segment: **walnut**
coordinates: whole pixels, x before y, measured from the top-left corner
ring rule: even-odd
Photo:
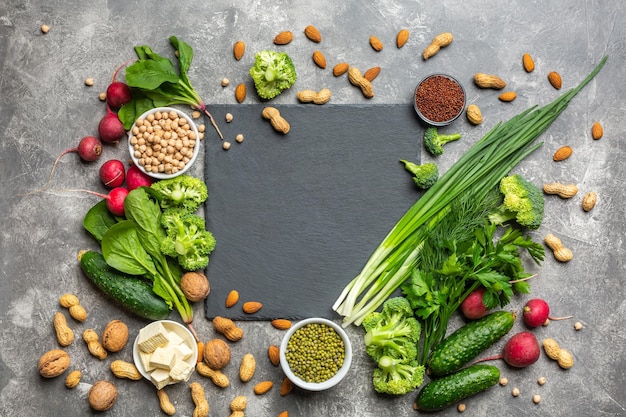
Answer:
[[[117,387],[112,383],[105,380],[99,380],[92,385],[88,392],[88,401],[91,408],[97,411],[105,411],[111,408],[117,400]]]
[[[60,349],[53,349],[43,354],[40,359],[38,365],[38,370],[42,377],[47,378],[54,378],[64,373],[70,365],[70,357],[68,353]]]
[[[204,361],[211,369],[220,370],[224,368],[231,360],[231,355],[230,348],[227,343],[220,339],[212,339],[205,343],[204,352]]]
[[[208,279],[204,274],[197,272],[186,272],[181,279],[181,288],[185,296],[189,301],[194,302],[200,301],[206,298],[210,291],[210,285]]]
[[[119,352],[126,346],[129,336],[129,331],[126,324],[119,320],[112,320],[105,327],[102,334],[102,344],[107,351],[114,352]]]

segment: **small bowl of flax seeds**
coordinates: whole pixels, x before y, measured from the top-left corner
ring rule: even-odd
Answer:
[[[423,122],[428,125],[438,127],[445,126],[451,123],[459,117],[465,108],[466,98],[464,89],[458,80],[449,75],[436,73],[427,76],[420,81],[415,89],[414,100],[414,107],[417,114]]]

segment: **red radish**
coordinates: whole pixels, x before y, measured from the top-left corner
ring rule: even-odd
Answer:
[[[503,359],[508,364],[513,367],[522,368],[529,366],[536,362],[539,359],[541,350],[537,339],[533,333],[526,331],[522,331],[512,336],[503,347],[502,354],[477,360],[473,363]]]
[[[104,142],[111,143],[115,142],[119,142],[124,136],[126,132],[122,123],[116,113],[112,112],[107,104],[107,114],[103,117],[99,123],[98,127],[98,131],[100,139]]]
[[[137,166],[133,165],[128,169],[126,176],[126,180],[127,186],[130,191],[142,186],[150,186],[153,182],[153,178],[142,172]]]
[[[104,185],[110,188],[120,187],[124,182],[125,178],[125,168],[123,162],[119,160],[113,159],[107,161],[100,167],[99,174],[100,178]]]
[[[508,340],[503,349],[502,357],[506,363],[514,367],[522,368],[533,364],[540,358],[540,347],[536,337],[533,333],[526,331],[515,334]]]
[[[111,83],[108,87],[106,91],[106,99],[108,104],[112,109],[117,110],[125,104],[131,101],[132,95],[130,87],[126,84],[122,82],[116,80],[118,73],[125,65],[122,65],[114,72]]]
[[[470,293],[463,301],[460,307],[463,314],[467,319],[474,320],[479,319],[485,316],[489,313],[483,301],[483,297],[485,290],[484,288],[478,288]]]
[[[108,195],[89,190],[82,189],[70,190],[63,190],[61,191],[76,192],[85,192],[102,198],[106,200],[106,207],[113,215],[118,216],[124,216],[124,203],[125,199],[129,192],[128,188],[122,187],[116,187],[109,191]]]
[[[47,183],[41,189],[30,192],[33,193],[45,190],[51,182],[53,174],[61,158],[66,154],[76,152],[83,161],[92,162],[98,159],[102,152],[102,144],[99,139],[93,136],[87,136],[82,138],[76,147],[67,149],[58,155],[53,164]]]
[[[532,299],[527,302],[523,308],[523,319],[526,325],[534,328],[543,325],[549,320],[560,320],[572,318],[572,316],[562,317],[550,317],[550,309],[548,304],[545,300],[536,298],[538,299]]]

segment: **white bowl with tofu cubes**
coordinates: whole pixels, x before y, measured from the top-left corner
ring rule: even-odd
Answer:
[[[193,334],[183,325],[177,322],[169,320],[161,320],[152,322],[140,330],[134,342],[133,349],[133,357],[135,365],[143,376],[159,389],[171,384],[188,380],[195,369],[198,353],[197,345]]]

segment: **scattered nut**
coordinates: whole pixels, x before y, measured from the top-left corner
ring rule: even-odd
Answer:
[[[481,111],[479,107],[475,104],[471,104],[466,108],[466,113],[468,121],[474,125],[478,125],[482,123],[483,120]]]
[[[183,274],[180,285],[183,293],[188,300],[192,302],[197,302],[205,299],[210,292],[210,285],[206,276],[200,272],[191,272],[191,271]]]
[[[322,41],[322,37],[319,31],[316,27],[312,25],[309,25],[305,27],[304,32],[306,37],[310,40],[314,42],[319,43]]]
[[[517,94],[513,91],[510,91],[502,93],[498,97],[500,101],[507,102],[511,102],[516,99]]]
[[[227,87],[230,83],[229,79],[227,78],[223,78],[221,81],[221,86],[223,87]]]
[[[228,308],[232,307],[237,303],[239,299],[239,295],[238,291],[234,290],[231,290],[227,296],[225,303],[226,308]],[[238,137],[241,136],[241,141],[243,140],[243,135],[238,135]],[[240,142],[240,140],[235,139],[239,142]]]
[[[371,82],[363,77],[359,69],[355,67],[350,67],[348,71],[348,78],[351,84],[355,86],[360,88],[362,93],[365,98],[373,98],[374,94],[373,88]]]
[[[278,366],[280,362],[280,360],[279,347],[275,345],[270,345],[268,348],[268,356],[270,360],[270,361],[274,366]]]
[[[94,383],[88,392],[88,401],[91,408],[97,411],[105,411],[110,409],[116,402],[118,393],[117,388],[113,383],[105,380],[99,380]]]
[[[271,381],[262,381],[254,386],[253,390],[255,394],[260,395],[262,395],[268,392],[273,386],[273,382]]]
[[[459,413],[463,413],[466,409],[466,405],[463,403],[462,403],[457,406],[457,410]]]
[[[582,328],[583,330],[583,324],[580,322],[576,322],[574,325],[574,329],[577,331],[581,330]]]
[[[242,41],[236,41],[233,46],[233,54],[234,58],[238,61],[242,58],[245,52],[245,48],[246,46],[244,42]]]
[[[563,199],[567,199],[571,198],[576,195],[578,191],[578,187],[574,184],[549,183],[543,185],[543,190],[546,194],[557,195]]]
[[[326,68],[326,61],[325,57],[321,51],[317,50],[313,52],[312,58],[314,62],[319,68],[324,69]]]
[[[65,347],[70,345],[74,340],[75,335],[71,328],[67,324],[65,316],[60,312],[56,312],[54,316],[53,323],[57,339],[60,346]]]
[[[551,338],[546,338],[548,339],[543,340],[542,345],[546,354],[550,359],[557,360],[560,354],[560,347],[557,341]]]
[[[133,380],[141,380],[142,376],[141,374],[134,364],[121,360],[114,360],[110,365],[110,369],[115,376],[119,378]]]
[[[59,299],[59,303],[62,307],[67,308],[79,304],[79,300],[77,296],[73,294],[67,293],[62,295]]]
[[[520,394],[520,390],[516,387],[512,389],[511,393],[513,397],[518,397]]]
[[[223,150],[229,150],[231,147],[231,143],[228,141],[224,141],[222,145]]]
[[[380,73],[381,69],[378,65],[367,70],[363,73],[363,77],[369,81],[372,82]]]
[[[533,403],[538,404],[539,404],[541,400],[541,396],[537,394],[536,394],[534,395],[533,395],[532,399]]]
[[[428,47],[424,49],[423,54],[423,59],[426,60],[433,56],[439,52],[440,48],[447,46],[453,41],[453,35],[447,31],[436,36]]]
[[[594,140],[598,140],[602,138],[603,134],[603,129],[602,125],[598,122],[593,123],[591,133],[592,131],[592,137]]]
[[[104,348],[110,352],[119,352],[126,346],[129,336],[129,331],[127,325],[123,322],[119,320],[111,320],[105,327],[102,333],[102,344]]]
[[[90,78],[85,79],[84,83],[85,83],[86,86],[93,86],[94,84],[94,79],[90,77]]]
[[[285,319],[275,319],[271,321],[272,326],[275,328],[279,330],[286,330],[290,328],[292,324],[293,323],[289,320]]]
[[[383,45],[379,38],[378,38],[375,36],[370,36],[369,41],[370,44],[373,49],[378,52],[382,50],[383,49]]]
[[[280,391],[280,395],[283,396],[287,395],[292,391],[293,387],[293,382],[287,377],[285,377],[282,382],[281,384]]]
[[[256,361],[254,357],[251,353],[248,353],[243,356],[240,366],[239,371],[240,380],[243,382],[247,382],[251,380],[254,375],[256,368]]]
[[[491,75],[482,73],[476,73],[474,76],[474,81],[477,86],[481,88],[488,88],[500,90],[506,86],[506,82],[499,77],[495,75]]]
[[[502,386],[506,386],[508,383],[508,378],[504,377],[502,377],[501,379],[500,377],[499,384]]]
[[[199,119],[202,115],[202,113],[201,112],[196,110],[197,111],[193,111],[191,116],[192,116],[193,119]]]
[[[550,83],[555,89],[559,90],[562,86],[562,80],[560,74],[554,71],[553,71],[548,74],[548,79]]]
[[[565,160],[571,156],[573,152],[573,149],[569,146],[563,146],[556,150],[553,156],[553,160],[557,162]]]
[[[333,68],[333,76],[338,77],[348,72],[349,68],[350,68],[349,64],[345,62],[343,62],[336,64]]]
[[[552,250],[555,258],[556,259],[561,262],[567,262],[573,259],[573,254],[570,249],[564,247],[560,239],[552,234],[548,234],[544,239],[545,244]]]
[[[230,404],[230,410],[234,412],[238,411],[242,412],[246,410],[247,404],[247,397],[240,395],[239,395],[232,400]]]
[[[225,121],[228,123],[230,123],[233,119],[233,115],[230,113],[226,113],[225,117]]]
[[[242,134],[238,134],[235,138],[236,142],[240,143],[243,142],[244,138],[244,135]]]
[[[533,71],[535,67],[535,64],[533,59],[530,54],[526,53],[524,53],[522,59],[524,70],[529,73]]]
[[[220,339],[212,339],[205,343],[203,355],[204,357],[204,361],[211,369],[220,370],[224,368],[231,361],[231,353],[230,348],[227,343]]]
[[[105,102],[106,100],[106,94],[105,92],[101,92],[98,97],[100,101]]]
[[[262,109],[262,117],[267,120],[269,120],[271,125],[276,131],[281,133],[286,134],[290,131],[290,126],[288,122],[281,115],[278,109],[269,106]],[[245,311],[246,305],[247,304],[249,308],[252,308],[252,305],[248,303],[244,304],[244,311],[247,313],[251,313],[250,311]],[[259,307],[254,311],[252,313],[258,311],[261,307],[260,303],[256,303],[260,305],[254,305],[254,307]]]
[[[297,93],[297,99],[302,103],[312,103],[320,105],[327,103],[331,97],[331,91],[325,87],[318,92],[311,90],[302,90]]]
[[[99,343],[99,338],[97,333],[92,329],[86,329],[83,334],[83,339],[87,344],[89,352],[95,357],[103,361],[107,356],[107,352],[100,342]]]
[[[565,349],[561,349],[559,353],[559,355],[557,359],[557,362],[560,367],[564,369],[568,369],[572,367],[574,362],[573,357],[569,351]]]
[[[82,377],[82,372],[79,370],[72,370],[66,377],[65,381],[65,385],[68,389],[72,389],[76,387],[79,384]]]
[[[158,397],[161,410],[166,414],[170,416],[175,414],[176,410],[174,405],[171,402],[168,395],[167,394],[163,389],[159,389],[158,391],[157,389],[157,395]]]
[[[541,386],[543,386],[547,381],[546,377],[540,377],[537,381],[537,383]]]
[[[242,103],[245,99],[247,94],[247,88],[245,84],[243,83],[239,83],[241,84],[238,84],[235,90],[235,96],[236,100],[238,103]]]
[[[397,48],[401,48],[405,45],[409,38],[410,34],[410,33],[407,29],[403,29],[398,32],[398,33],[396,37],[396,42]]]
[[[237,327],[235,323],[231,319],[219,316],[213,318],[212,322],[216,331],[222,334],[229,340],[233,342],[239,341],[243,338],[244,332],[241,328]]]
[[[189,384],[192,399],[195,405],[195,408],[193,413],[193,417],[208,417],[210,408],[206,398],[203,386],[197,382],[193,382]]]
[[[53,349],[43,354],[40,358],[38,365],[38,369],[41,376],[45,378],[54,378],[64,373],[70,365],[70,357],[68,353],[60,349]]]
[[[589,192],[583,197],[582,204],[582,209],[586,212],[588,212],[592,210],[595,206],[597,202],[597,194],[594,192]]]
[[[196,365],[196,370],[200,376],[208,377],[213,383],[213,384],[221,388],[227,388],[230,384],[229,379],[226,374],[218,370],[211,369],[206,363],[202,362],[198,362]]]
[[[40,28],[40,29],[43,34],[47,34],[49,32],[50,28],[48,25],[44,24],[42,24]]]
[[[283,31],[276,35],[274,39],[274,44],[279,45],[286,45],[290,43],[293,39],[293,33],[290,31]]]
[[[82,322],[86,321],[87,315],[87,311],[82,305],[78,304],[70,307],[69,308],[69,313],[71,317],[77,321]]]

